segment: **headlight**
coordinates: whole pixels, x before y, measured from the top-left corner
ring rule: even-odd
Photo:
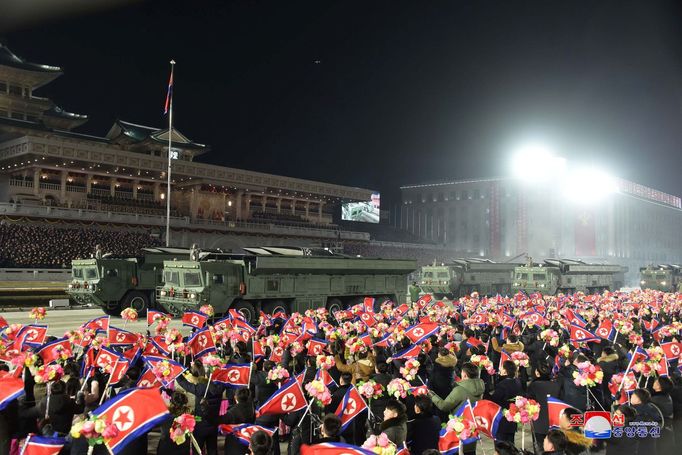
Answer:
[[[660,284],[664,286],[668,283],[666,281],[662,281]]]
[[[639,282],[641,283],[639,284],[643,285],[647,283],[643,280]]]
[[[73,288],[73,284],[69,283],[71,284],[68,284],[68,289],[72,289]]]
[[[94,283],[91,287],[92,292],[96,292],[97,288],[97,285],[95,284]]]
[[[165,295],[166,297],[167,293],[165,290],[161,290],[160,292],[160,296],[164,297]]]
[[[545,287],[545,284],[539,284],[538,287],[543,288]]]
[[[512,284],[514,285],[512,286],[517,286],[518,288],[519,284],[520,283],[516,282]]]
[[[189,297],[191,298],[189,299],[196,299],[197,295],[196,293],[191,293]]]

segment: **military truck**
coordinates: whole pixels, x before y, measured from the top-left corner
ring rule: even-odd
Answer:
[[[671,264],[659,264],[640,268],[640,287],[643,289],[649,289],[667,292],[678,292],[682,283],[682,266]]]
[[[628,269],[619,265],[609,264],[594,264],[586,263],[580,260],[562,259],[547,259],[541,263],[534,263],[529,259],[528,264],[515,268],[513,287],[514,292],[522,291],[528,294],[536,292],[553,295],[558,293],[571,294],[579,291],[590,294],[597,293],[607,290],[617,290],[624,286],[624,276]]]
[[[106,254],[100,259],[84,259],[72,261],[72,280],[67,289],[67,294],[76,302],[82,304],[93,304],[101,307],[105,313],[112,315],[119,315],[123,308],[131,307],[143,315],[147,308],[154,307],[155,303],[155,288],[162,283],[163,262],[170,260],[183,260],[189,258],[190,250],[185,248],[143,248],[139,257],[125,257]],[[204,257],[208,257],[219,253],[213,251],[200,253]]]
[[[211,304],[217,314],[225,313],[230,309],[237,309],[251,321],[256,321],[260,311],[270,314],[283,310],[288,314],[323,307],[333,312],[363,301],[364,297],[371,296],[376,298],[378,304],[386,298],[396,302],[404,302],[407,288],[407,275],[417,268],[416,260],[399,260],[352,257],[336,254],[326,249],[317,249],[294,247],[259,247],[255,248],[244,248],[245,254],[235,254],[228,258],[200,261],[164,261],[163,284],[157,288],[157,302],[167,311],[177,315],[205,304]]]
[[[486,259],[473,258],[463,259],[455,259],[451,262],[431,265],[422,267],[420,285],[421,289],[427,293],[432,293],[437,300],[445,297],[453,299],[476,292],[482,295],[506,295],[511,293],[513,273],[519,263],[504,263],[496,262]]]

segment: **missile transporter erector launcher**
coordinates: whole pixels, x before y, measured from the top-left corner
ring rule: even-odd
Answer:
[[[628,269],[622,266],[613,264],[590,264],[579,260],[561,259],[547,259],[542,263],[535,263],[529,258],[528,264],[515,268],[513,287],[514,292],[522,291],[528,294],[535,292],[554,295],[558,293],[571,294],[577,292],[583,292],[588,294],[599,293],[607,290],[611,291],[620,289],[624,284],[624,276]]]
[[[106,253],[102,258],[81,259],[72,261],[72,280],[69,284],[66,293],[78,304],[93,304],[102,308],[106,314],[119,315],[122,310],[129,307],[133,308],[143,315],[148,308],[155,306],[155,290],[162,282],[163,261],[169,261],[189,258],[190,250],[185,248],[171,248],[157,247],[141,249],[139,256],[134,257],[114,256]],[[202,257],[212,257],[223,252],[201,252]]]
[[[477,292],[481,295],[506,295],[511,293],[513,273],[519,263],[505,263],[495,262],[485,259],[471,258],[469,259],[456,259],[451,262],[438,265],[424,266],[421,270],[420,288],[425,292],[433,294],[438,300],[446,297],[453,299]]]
[[[157,288],[157,301],[167,311],[177,314],[208,304],[212,305],[217,314],[224,314],[230,309],[237,309],[251,321],[257,320],[260,311],[271,314],[283,309],[287,314],[325,306],[330,311],[336,311],[361,301],[366,297],[374,297],[380,302],[385,299],[400,303],[405,300],[407,288],[407,276],[417,268],[416,260],[360,258],[333,254],[329,250],[292,247],[261,247],[257,248],[244,248],[247,254],[233,254],[229,258],[201,261],[168,261],[164,262],[163,284]]]
[[[640,268],[640,285],[641,289],[649,289],[667,292],[679,292],[682,287],[682,266],[674,264],[659,264]]]

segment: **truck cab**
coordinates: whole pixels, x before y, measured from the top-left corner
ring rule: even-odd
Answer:
[[[514,279],[512,285],[513,292],[523,291],[527,294],[538,292],[545,294],[555,294],[559,281],[559,275],[556,270],[549,267],[545,267],[535,264],[517,267],[514,270]]]
[[[443,265],[423,266],[421,272],[420,286],[423,292],[433,294],[435,298],[440,299],[446,296],[452,296],[458,285],[461,273],[454,267]]]
[[[649,289],[667,292],[676,292],[679,288],[679,284],[682,273],[682,267],[675,265],[662,264],[659,265],[644,267],[640,269],[640,287],[643,289]]]

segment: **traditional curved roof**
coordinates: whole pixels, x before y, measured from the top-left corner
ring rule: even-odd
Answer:
[[[62,74],[62,69],[58,67],[29,62],[21,58],[15,54],[4,44],[0,43],[0,65],[8,66],[23,70]]]
[[[161,129],[124,121],[119,119],[114,124],[109,131],[106,137],[113,142],[124,140],[125,142],[139,144],[147,141],[162,144],[168,144],[168,129]],[[191,150],[197,155],[210,150],[207,145],[194,142],[189,139],[173,127],[172,136],[172,146],[179,148]]]

